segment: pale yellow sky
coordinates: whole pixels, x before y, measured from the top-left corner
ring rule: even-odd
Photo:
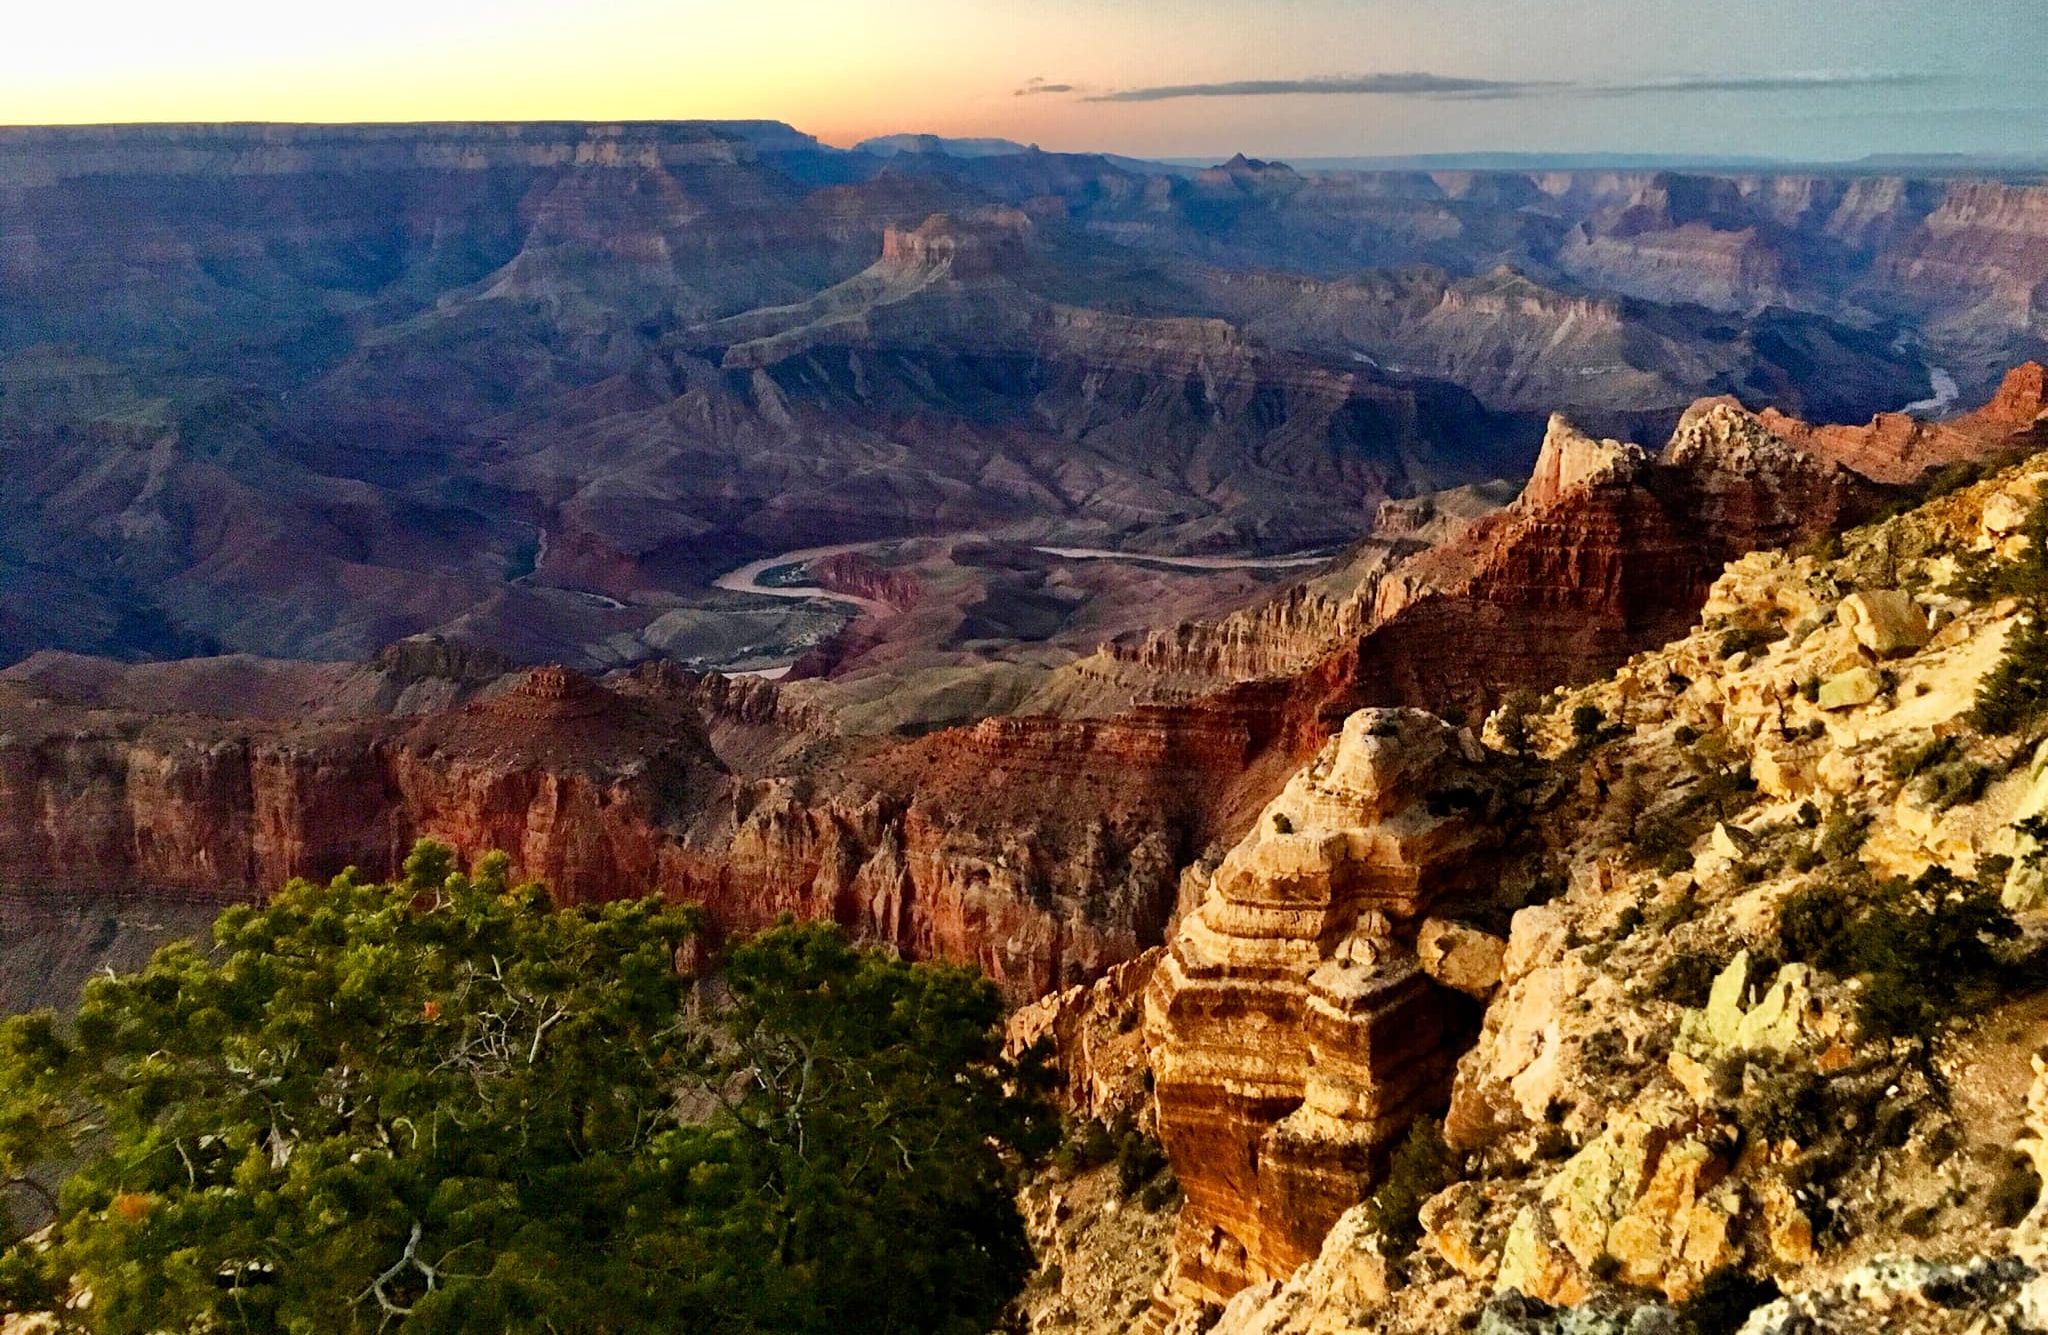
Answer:
[[[579,0],[0,0],[0,124],[144,121],[775,118],[839,143],[896,130],[1003,136],[1054,147],[1174,155],[1233,149],[1292,154],[1406,152],[1477,148],[1658,149],[1799,153],[2006,148],[2048,141],[2048,101],[2038,72],[2048,58],[2031,0],[1568,0]],[[1391,72],[1547,85],[1490,98],[1385,93],[1198,96],[1104,104],[1088,96],[1134,89]],[[1808,86],[1644,92],[1620,102],[1583,92],[1604,82],[1810,75]],[[1014,96],[1032,77],[1074,87],[1072,93]]]
[[[1058,126],[1078,109],[1071,100],[1015,98],[1011,93],[1040,68],[1110,72],[1032,4],[897,0],[885,5],[831,0],[593,0],[578,5],[525,0],[355,0],[347,6],[265,0],[68,0],[9,17],[0,55],[0,123],[67,123],[116,121],[712,118],[772,116],[834,140],[929,125],[960,133]],[[1101,15],[1090,31],[1123,69],[1152,63],[1125,57],[1146,44],[1153,17],[1143,5]]]

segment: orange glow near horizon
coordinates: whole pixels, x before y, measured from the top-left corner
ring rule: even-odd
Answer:
[[[1431,152],[1459,149],[1703,149],[1770,154],[2029,149],[2048,139],[2048,78],[2020,33],[2036,32],[2025,0],[1810,0],[1800,7],[1764,0],[1350,0],[678,0],[179,0],[17,0],[0,37],[0,125],[111,122],[774,119],[840,144],[897,130],[1011,138],[1051,148],[1178,156],[1242,148],[1262,155]],[[1304,95],[1300,82],[1375,72],[1489,81],[1505,89],[1497,97]],[[1698,78],[1702,62],[1733,84],[1628,101],[1570,95],[1580,85]],[[1278,80],[1298,86],[1290,94],[1089,101],[1090,93]],[[1739,81],[1772,71],[1809,77],[1769,91]],[[1071,91],[1018,97],[1034,78]],[[1918,82],[1867,80],[1891,70]]]
[[[1072,78],[1076,62],[1049,25],[1027,8],[975,0],[899,0],[885,9],[835,0],[765,0],[749,5],[610,0],[571,7],[535,0],[358,0],[346,20],[320,6],[209,0],[175,8],[132,0],[79,0],[10,19],[8,42],[0,48],[0,124],[63,124],[137,122],[725,119],[776,118],[837,143],[909,128],[959,134],[1078,134],[1081,107],[1068,99],[1013,97],[1014,89],[1042,69]],[[1141,6],[1095,25],[1116,46],[1140,44],[1147,19]]]

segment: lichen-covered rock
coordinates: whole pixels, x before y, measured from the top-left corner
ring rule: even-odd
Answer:
[[[2027,502],[2019,496],[2008,493],[2000,493],[1987,501],[1982,512],[1981,525],[1986,537],[1995,541],[2021,530],[2030,512]]]
[[[1676,1050],[1696,1059],[1709,1061],[1727,1052],[1788,1053],[1805,1044],[1829,1040],[1841,1032],[1840,1018],[1828,1012],[1813,989],[1813,969],[1801,963],[1784,964],[1760,997],[1750,998],[1752,961],[1748,950],[1742,950],[1715,979],[1704,1009],[1687,1012],[1679,1027]]]
[[[1467,1278],[1490,1283],[1498,1271],[1506,1238],[1505,1227],[1514,1216],[1502,1206],[1512,1189],[1500,1185],[1466,1181],[1455,1183],[1423,1203],[1418,1220],[1432,1249]]]
[[[1683,1335],[1689,1328],[1676,1311],[1660,1304],[1636,1304],[1614,1303],[1558,1308],[1511,1293],[1500,1296],[1481,1309],[1474,1329],[1478,1335]]]
[[[1911,1257],[1883,1257],[1861,1265],[1831,1284],[1774,1301],[1750,1314],[1738,1335],[1868,1335],[1879,1330],[1888,1335],[1972,1335],[1993,1331],[2039,1331],[2048,1312],[2048,1285],[2036,1267],[2014,1256],[1975,1258],[1955,1265]]]
[[[1647,1099],[1623,1113],[1549,1179],[1540,1198],[1517,1216],[1504,1251],[1496,1285],[1551,1303],[1577,1303],[1594,1291],[1597,1276],[1611,1270],[1626,1282],[1683,1299],[1707,1277],[1740,1257],[1737,1222],[1742,1206],[1740,1189],[1726,1180],[1730,1165],[1718,1128],[1702,1122],[1689,1099],[1667,1096]]]
[[[1836,711],[1856,708],[1874,702],[1883,691],[1883,679],[1875,669],[1868,666],[1859,666],[1829,678],[1819,686],[1817,702],[1821,710]]]

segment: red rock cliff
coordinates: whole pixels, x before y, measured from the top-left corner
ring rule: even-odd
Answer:
[[[1020,1000],[1085,980],[1159,942],[1177,903],[1182,869],[1239,836],[1261,805],[1358,707],[1487,705],[1508,688],[1587,679],[1692,620],[1713,574],[1735,554],[1839,527],[1878,498],[1854,473],[1794,447],[1731,403],[1696,408],[1664,454],[1586,470],[1561,459],[1521,503],[1404,562],[1379,583],[1371,627],[1311,669],[1101,721],[1013,718],[872,749],[824,747],[743,778],[719,763],[703,726],[764,736],[806,724],[783,713],[771,689],[631,674],[611,690],[562,673],[538,673],[513,692],[419,718],[149,717],[131,708],[67,700],[58,690],[0,679],[0,885],[56,896],[96,888],[222,899],[254,894],[293,875],[325,876],[350,863],[386,873],[416,836],[438,835],[471,852],[502,846],[570,901],[658,891],[705,902],[719,926],[745,930],[786,912],[834,919],[912,954],[974,961]]]
[[[1464,1003],[1424,975],[1413,945],[1416,925],[1439,898],[1471,886],[1484,873],[1496,835],[1483,806],[1429,815],[1425,794],[1472,779],[1458,740],[1442,722],[1420,713],[1364,711],[1295,778],[1218,868],[1199,907],[1185,919],[1148,986],[1146,1025],[1160,1134],[1186,1195],[1162,1307],[1215,1306],[1249,1283],[1284,1277],[1315,1255],[1336,1217],[1359,1200],[1409,1120],[1446,1101],[1458,1042],[1471,1020]]]

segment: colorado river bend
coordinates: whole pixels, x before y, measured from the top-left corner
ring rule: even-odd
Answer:
[[[712,581],[720,590],[788,599],[826,599],[853,605],[868,614],[883,617],[895,615],[898,610],[880,601],[811,585],[773,585],[760,582],[768,571],[802,564],[840,554],[876,550],[898,540],[881,540],[798,549],[752,561]],[[1285,555],[1272,557],[1226,556],[1172,556],[1082,547],[1034,546],[1031,550],[1065,560],[1137,562],[1189,570],[1268,569],[1307,568],[1327,563],[1332,557],[1330,553]],[[731,674],[778,680],[790,670],[788,665]],[[956,535],[970,540],[984,537],[978,534]]]

